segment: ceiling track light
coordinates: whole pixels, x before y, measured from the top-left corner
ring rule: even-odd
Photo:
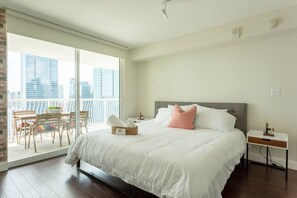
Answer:
[[[162,10],[162,13],[165,19],[168,19],[167,9],[167,5],[169,1],[172,1],[170,0],[165,0],[163,3],[164,6]]]

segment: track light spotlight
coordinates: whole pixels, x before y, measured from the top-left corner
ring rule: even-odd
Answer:
[[[167,12],[165,8],[163,8],[162,11],[162,13],[165,19],[169,19],[168,18]]]
[[[162,13],[165,19],[168,19],[167,8],[167,3],[172,0],[166,0],[162,3],[164,4],[164,8],[162,9]]]

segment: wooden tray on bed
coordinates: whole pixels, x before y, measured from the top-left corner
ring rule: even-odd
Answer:
[[[122,127],[112,126],[112,134],[115,134],[117,128],[121,129],[125,129],[126,131],[126,135],[137,135],[138,133],[138,126],[134,127]]]

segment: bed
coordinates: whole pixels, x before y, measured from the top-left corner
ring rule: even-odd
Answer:
[[[187,130],[166,127],[157,123],[153,120],[145,122],[139,124],[139,135],[135,136],[128,136],[112,135],[109,129],[89,133],[79,137],[70,147],[65,162],[73,166],[81,160],[98,168],[111,175],[119,178],[126,182],[155,195],[159,197],[221,197],[221,193],[226,183],[236,164],[238,164],[245,151],[245,141],[247,104],[241,103],[195,103],[201,105],[221,109],[228,109],[228,112],[237,118],[236,129],[231,132],[221,132],[209,129],[199,129],[191,131]],[[155,115],[159,108],[169,105],[178,104],[182,105],[193,104],[193,102],[176,102],[158,101],[155,104]]]

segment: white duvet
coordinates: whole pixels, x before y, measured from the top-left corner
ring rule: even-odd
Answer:
[[[185,130],[165,127],[152,121],[139,123],[138,135],[132,136],[112,135],[110,129],[103,130],[95,132],[91,132],[79,137],[70,147],[66,159],[66,163],[73,165],[80,159],[112,175],[120,178],[126,182],[131,184],[160,197],[192,198],[210,198],[221,197],[221,192],[236,164],[240,163],[240,158],[243,154],[245,150],[245,138],[242,132],[238,130],[231,132],[220,132],[212,130],[201,129],[193,130]]]

